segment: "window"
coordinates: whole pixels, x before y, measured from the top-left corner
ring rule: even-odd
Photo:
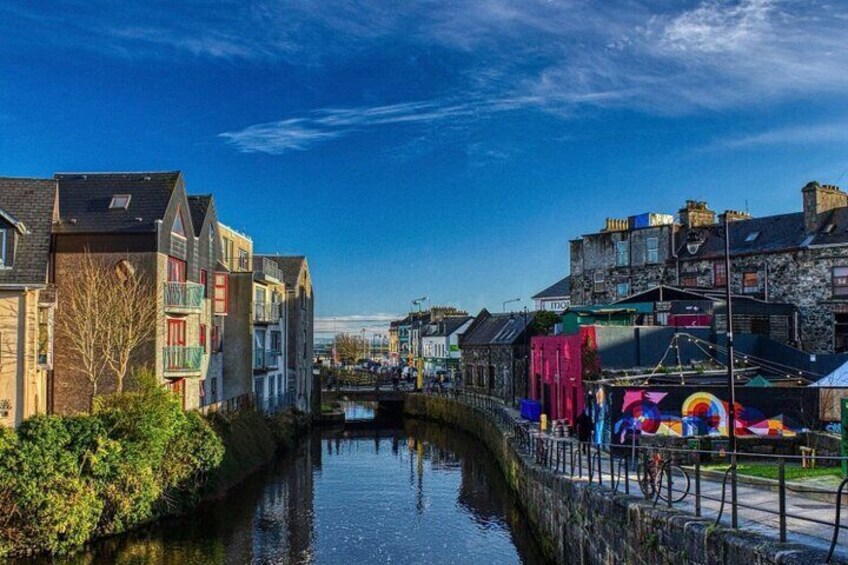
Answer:
[[[208,231],[209,247],[210,255],[214,247],[214,240],[215,232],[214,228],[211,224]]]
[[[630,291],[630,283],[628,282],[617,283],[616,292],[617,296],[621,297],[625,297],[629,295]]]
[[[724,261],[717,261],[713,263],[713,286],[720,287],[726,286],[727,282],[727,278],[726,265]]]
[[[229,306],[228,283],[229,283],[228,274],[224,272],[215,272],[215,279],[213,299],[213,310],[216,315],[226,315],[229,310]]]
[[[208,272],[204,269],[200,270],[199,282],[203,288],[203,297],[206,298],[207,296]]]
[[[648,238],[647,243],[646,262],[652,264],[659,263],[659,238]]]
[[[185,225],[182,216],[181,209],[182,208],[178,207],[172,227],[172,233],[181,237],[185,238],[186,236]]]
[[[250,270],[249,260],[249,256],[247,251],[243,249],[239,249],[238,254],[238,268],[241,270],[246,271]]]
[[[841,267],[834,267],[832,271],[832,291],[834,297],[848,297],[848,266],[843,266]]]
[[[759,277],[757,272],[744,272],[743,277],[742,292],[746,294],[754,294],[759,292]]]
[[[754,232],[750,232],[747,236],[745,240],[745,242],[752,242],[756,240],[759,236],[761,232],[755,231]]]
[[[601,271],[595,271],[593,279],[593,293],[601,293],[605,292],[605,282],[604,273]]]
[[[8,261],[7,248],[7,229],[0,229],[0,266],[5,267],[10,266],[10,262]]]
[[[629,257],[629,241],[618,241],[615,246],[616,254],[616,266],[628,266],[630,262]]]
[[[181,347],[186,345],[186,321],[183,319],[167,319],[167,345],[171,347]],[[174,356],[175,360],[179,356]]]
[[[231,239],[224,237],[223,240],[223,246],[222,251],[223,259],[225,263],[229,267],[231,267],[230,263],[233,257],[233,242]]]
[[[208,351],[207,346],[207,328],[206,324],[200,324],[199,331],[199,344],[203,349],[204,353]]]
[[[168,282],[186,282],[186,262],[170,256],[168,257],[167,272],[167,278]]]
[[[217,353],[221,351],[222,345],[220,326],[214,324],[211,328],[211,333],[210,337],[211,345],[211,353]]]
[[[270,348],[272,351],[279,352],[281,351],[281,333],[278,331],[271,331],[270,336]]]
[[[131,199],[131,195],[127,194],[117,194],[112,197],[109,205],[109,209],[120,209],[127,210]]]
[[[698,280],[696,275],[690,274],[682,275],[681,284],[684,287],[698,287]]]

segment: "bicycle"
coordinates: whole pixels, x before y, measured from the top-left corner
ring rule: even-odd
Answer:
[[[649,456],[647,452],[643,454],[637,466],[637,481],[646,499],[654,499],[658,493],[661,500],[668,502],[668,475],[671,474],[671,503],[678,503],[684,500],[688,494],[691,486],[689,475],[673,458],[667,461],[660,452],[656,451]]]

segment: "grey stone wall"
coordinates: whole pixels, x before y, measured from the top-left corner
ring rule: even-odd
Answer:
[[[478,392],[497,397],[508,403],[527,397],[527,372],[526,347],[522,346],[484,346],[476,347],[463,346],[462,351],[462,386],[470,391]],[[493,379],[489,379],[491,367]]]
[[[452,400],[418,394],[406,396],[404,410],[407,416],[436,420],[476,435],[493,453],[506,479],[521,501],[528,520],[547,558],[556,563],[582,564],[693,564],[713,565],[741,562],[748,565],[822,563],[825,553],[794,544],[779,544],[759,535],[712,527],[710,520],[702,519],[671,509],[656,507],[640,498],[615,493],[605,488],[574,481],[539,466],[517,452],[495,424],[482,414]]]

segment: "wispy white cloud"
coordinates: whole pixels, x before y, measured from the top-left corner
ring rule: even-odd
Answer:
[[[725,139],[718,140],[708,146],[707,149],[735,149],[777,145],[807,144],[822,143],[832,144],[837,143],[848,143],[848,121],[843,120],[832,122],[785,127],[771,129],[753,134]]]
[[[347,315],[332,317],[316,317],[315,322],[315,333],[321,336],[331,336],[337,333],[360,333],[362,329],[365,329],[367,334],[378,333],[387,333],[390,321],[400,318],[400,315],[385,313],[374,313],[376,314]]]

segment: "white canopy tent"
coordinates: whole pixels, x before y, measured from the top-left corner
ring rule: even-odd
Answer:
[[[810,387],[821,388],[848,388],[848,362],[847,362],[825,377],[809,385]]]

